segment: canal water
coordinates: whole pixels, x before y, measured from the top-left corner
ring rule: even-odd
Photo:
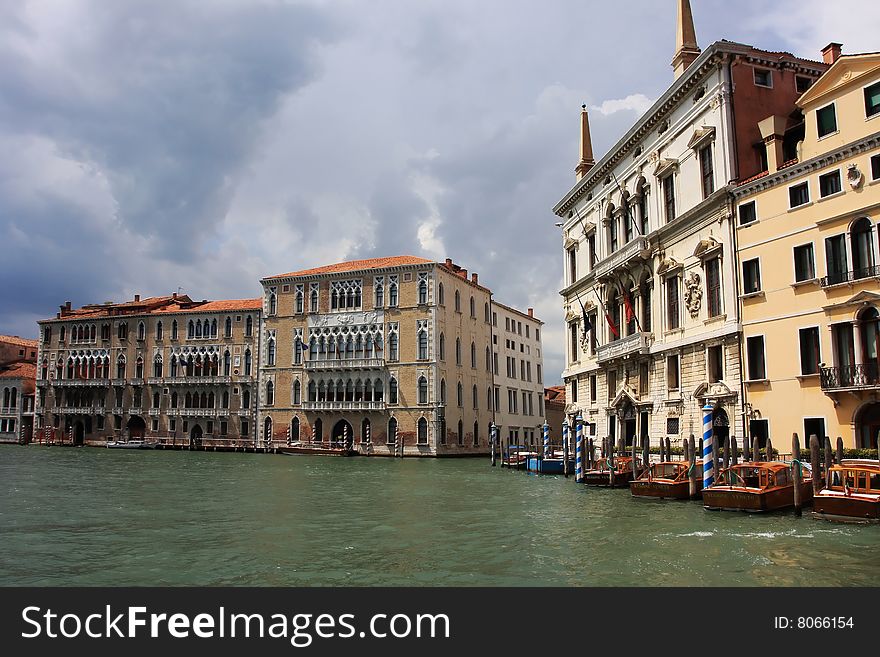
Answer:
[[[157,451],[137,451],[7,446],[0,448],[0,585],[328,585],[535,586],[802,585],[845,586],[880,585],[880,526],[842,525],[789,514],[751,515],[705,511],[698,503],[633,500],[627,490],[587,489],[561,477],[541,477],[490,467],[487,460],[405,460]]]

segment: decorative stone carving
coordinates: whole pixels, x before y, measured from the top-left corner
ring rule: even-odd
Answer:
[[[864,176],[856,164],[853,164],[848,167],[847,176],[847,180],[853,190],[857,189],[863,184]]]
[[[685,281],[685,303],[692,318],[696,318],[699,314],[702,297],[701,278],[698,273],[692,271]]]

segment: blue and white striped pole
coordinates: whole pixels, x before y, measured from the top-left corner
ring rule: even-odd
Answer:
[[[550,430],[549,425],[546,421],[543,426],[543,448],[544,458],[550,458]]]
[[[715,476],[715,466],[713,458],[714,451],[713,448],[714,438],[712,428],[712,415],[713,407],[707,402],[703,409],[703,490],[707,489],[713,484]]]
[[[582,437],[583,423],[583,418],[579,413],[576,419],[576,462],[575,466],[576,476],[576,483],[583,483],[584,476],[583,459],[583,441]]]
[[[567,419],[562,422],[563,461],[563,468],[564,474],[567,478],[569,475],[569,457],[570,453],[569,448],[569,427]]]

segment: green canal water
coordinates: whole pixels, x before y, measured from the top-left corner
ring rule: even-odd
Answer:
[[[678,585],[880,585],[880,526],[844,525],[788,514],[760,516],[705,511],[698,503],[633,500],[627,490],[586,489],[560,477],[539,477],[490,467],[487,460],[405,460],[152,451],[135,451],[7,446],[0,448],[0,585],[343,585],[472,585],[653,586]]]

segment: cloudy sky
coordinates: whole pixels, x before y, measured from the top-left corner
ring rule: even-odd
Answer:
[[[580,104],[589,105],[597,160],[671,82],[676,0],[479,0],[209,0],[194,1],[0,0],[0,228],[3,242],[0,332],[35,336],[35,319],[51,316],[66,299],[77,305],[181,290],[197,299],[259,296],[259,277],[351,258],[406,254],[452,259],[479,275],[501,301],[522,308],[532,306],[548,325],[544,335],[547,379],[552,382],[562,369],[561,242],[550,207],[574,184]],[[844,12],[825,0],[692,0],[700,45],[724,38],[818,59],[825,43],[841,40],[845,52],[876,51],[880,3],[851,1]]]

